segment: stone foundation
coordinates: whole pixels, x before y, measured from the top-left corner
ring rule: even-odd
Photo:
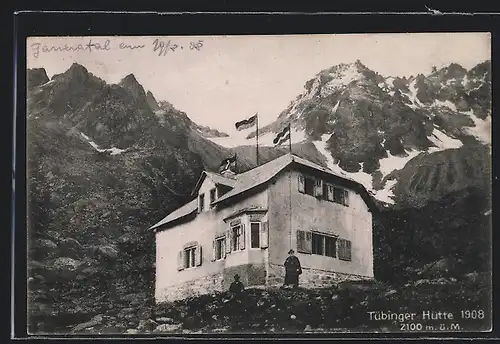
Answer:
[[[156,296],[156,303],[165,302],[169,302],[195,296],[212,293],[212,292],[224,290],[224,277],[222,272],[213,275],[207,276],[183,283],[163,288]]]
[[[237,274],[240,276],[240,281],[247,287],[265,285],[266,275],[265,266],[262,264],[245,264],[241,265],[228,267],[219,273],[199,278],[179,284],[173,285],[162,289],[156,296],[156,303],[169,302],[195,296],[211,293],[217,291],[223,291],[228,290],[230,285],[234,280],[234,275]]]
[[[240,275],[240,279],[246,287],[264,286],[273,287],[277,287],[282,286],[284,282],[285,270],[283,266],[271,264],[269,265],[266,284],[266,273],[264,265],[257,265],[245,264],[240,266],[228,267],[222,272],[183,283],[167,287],[161,290],[156,297],[156,303],[169,302],[219,291],[223,291],[228,290],[230,285],[234,279],[236,273]],[[305,288],[322,288],[338,284],[344,281],[349,281],[372,280],[370,277],[341,273],[309,268],[302,268],[303,272],[299,278],[299,286]]]
[[[365,276],[335,272],[309,268],[302,268],[303,272],[299,278],[299,286],[305,288],[322,288],[338,284],[344,281],[350,281],[371,280],[372,278]],[[285,270],[284,266],[270,264],[268,278],[268,286],[281,286],[284,282]]]

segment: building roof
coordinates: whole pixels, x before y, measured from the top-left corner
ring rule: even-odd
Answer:
[[[148,229],[152,230],[161,226],[168,223],[186,216],[192,214],[192,213],[197,211],[198,206],[197,205],[197,199],[195,199],[175,210],[165,217],[160,221]]]
[[[203,172],[197,182],[192,192],[193,196],[197,192],[199,188],[207,176],[211,179],[212,179],[214,183],[219,184],[225,185],[230,187],[234,187],[236,180],[232,178],[227,177],[217,173],[207,171],[203,171]]]
[[[367,204],[371,209],[376,208],[376,206],[372,198],[364,186],[358,182],[348,177],[339,175],[327,168],[310,161],[289,153],[241,174],[237,175],[236,183],[233,189],[213,202],[214,205],[225,201],[233,197],[253,189],[256,187],[269,181],[277,174],[289,165],[293,163],[314,169],[346,181],[350,184],[350,187],[359,192]]]
[[[374,201],[363,185],[351,179],[344,176],[339,176],[329,169],[312,162],[289,153],[243,173],[236,175],[234,179],[230,178],[211,172],[205,171],[200,178],[195,188],[196,192],[206,176],[208,176],[213,179],[215,183],[226,185],[232,187],[232,190],[223,195],[212,203],[214,205],[218,204],[231,198],[251,190],[258,186],[268,182],[277,174],[288,166],[293,163],[314,169],[347,181],[353,189],[360,193],[363,198],[370,208],[376,208]],[[197,199],[194,200],[171,213],[149,229],[153,229],[188,215],[197,211]]]

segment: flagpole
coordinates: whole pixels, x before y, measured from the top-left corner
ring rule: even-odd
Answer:
[[[289,153],[292,153],[291,132],[291,127],[289,123]]]
[[[258,114],[255,115],[257,115],[256,120],[256,165],[258,168],[259,164],[259,143],[258,139],[259,137],[259,133],[258,128],[259,130]]]

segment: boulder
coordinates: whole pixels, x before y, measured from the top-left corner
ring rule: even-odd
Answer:
[[[387,297],[393,295],[397,293],[397,290],[393,289],[392,289],[388,291],[383,295],[383,297]]]
[[[125,333],[128,334],[135,334],[139,333],[139,330],[135,329],[127,329]]]
[[[80,266],[81,262],[77,260],[67,257],[58,257],[60,258],[56,258],[53,262],[52,265],[55,269],[66,270],[74,271],[75,270]]]
[[[420,274],[423,277],[429,278],[434,277],[436,278],[446,276],[454,272],[457,266],[458,261],[454,258],[446,257],[439,260],[430,263],[425,265]]]
[[[166,317],[160,317],[156,318],[156,321],[160,323],[172,323],[174,320],[172,318]]]
[[[59,245],[62,251],[73,252],[78,251],[82,249],[82,245],[75,239],[71,238],[65,238],[60,240]]]
[[[88,328],[94,327],[95,326],[101,324],[104,319],[104,316],[101,314],[94,316],[90,321],[83,323],[79,324],[75,326],[71,329],[71,332],[78,332]]]
[[[171,332],[178,331],[182,328],[182,324],[160,324],[155,328],[154,332]]]
[[[53,241],[48,239],[37,239],[35,242],[36,246],[40,248],[47,249],[55,249],[57,248],[57,244]]]
[[[115,259],[117,258],[119,253],[117,249],[114,247],[110,245],[106,245],[104,246],[99,246],[95,249],[97,254],[100,255],[105,258],[111,259]]]

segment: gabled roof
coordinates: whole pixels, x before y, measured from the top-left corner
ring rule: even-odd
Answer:
[[[231,187],[231,188],[235,186],[236,180],[232,178],[227,177],[217,173],[207,171],[203,171],[203,172],[197,182],[192,192],[192,195],[196,194],[198,191],[203,182],[207,176],[216,184],[220,184]]]
[[[340,176],[336,174],[331,170],[315,163],[299,157],[293,154],[289,153],[260,166],[241,174],[237,175],[237,179],[233,189],[213,202],[213,206],[233,197],[246,192],[260,185],[268,182],[277,174],[291,164],[296,164],[314,169],[347,181],[353,189],[360,193],[360,194],[371,209],[376,208],[376,205],[366,189],[363,185],[350,178],[344,176]]]
[[[174,220],[176,220],[191,214],[197,211],[198,206],[197,205],[197,200],[195,197],[195,199],[172,212],[160,221],[148,229],[152,230],[161,226]]]

